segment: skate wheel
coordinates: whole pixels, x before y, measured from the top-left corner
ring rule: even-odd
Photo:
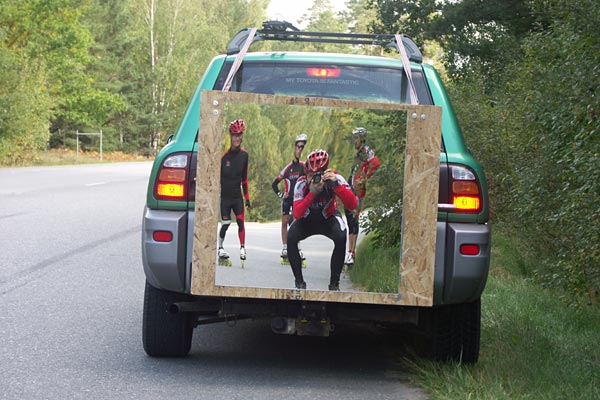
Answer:
[[[306,260],[304,260],[306,259],[302,260],[302,268],[306,268],[307,266]]]
[[[243,269],[245,265],[245,260],[242,259],[241,262],[241,268]]]
[[[220,266],[224,266],[231,267],[232,265],[232,263],[231,259],[227,258],[226,259],[222,258],[221,257],[218,261],[218,263]]]

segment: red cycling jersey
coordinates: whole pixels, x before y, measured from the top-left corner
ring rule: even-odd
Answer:
[[[364,184],[360,184],[359,182],[364,183],[364,179],[369,179],[380,165],[380,162],[373,150],[366,145],[362,145],[355,157],[349,180],[352,188],[360,199],[364,198],[366,191]]]
[[[346,180],[340,175],[336,173],[337,184],[331,189],[328,184],[321,193],[317,194],[310,192],[309,184],[305,176],[300,177],[297,182],[294,191],[293,215],[294,219],[304,218],[319,213],[325,218],[329,218],[338,212],[338,206],[336,198],[339,197],[346,209],[353,210],[358,205],[358,200],[350,188]]]

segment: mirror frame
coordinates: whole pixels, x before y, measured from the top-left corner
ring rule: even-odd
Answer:
[[[431,306],[433,302],[435,251],[437,225],[442,111],[441,107],[404,104],[374,103],[324,98],[281,96],[235,92],[202,91],[200,95],[200,124],[198,142],[198,153],[192,266],[191,273],[191,294],[198,295],[251,298],[278,299],[396,305]],[[224,109],[227,102],[261,104],[280,104],[312,107],[357,108],[406,112],[407,121],[402,222],[402,238],[399,268],[399,282],[398,293],[339,292],[315,290],[221,286],[215,284],[217,240],[219,217],[220,170],[224,132],[222,130]]]

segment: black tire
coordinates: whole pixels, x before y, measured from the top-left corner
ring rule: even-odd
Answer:
[[[150,356],[155,357],[185,357],[190,351],[194,325],[193,314],[187,313],[181,313],[175,314],[169,313],[167,309],[169,305],[175,302],[188,300],[188,295],[157,289],[146,282],[144,299],[142,340],[145,352]]]
[[[454,305],[441,306],[426,310],[421,326],[427,335],[427,347],[426,352],[428,357],[436,361],[462,362],[468,364],[476,363],[479,356],[480,340],[481,307],[480,298],[474,302]]]

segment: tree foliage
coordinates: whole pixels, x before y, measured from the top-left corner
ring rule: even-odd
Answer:
[[[599,96],[600,80],[598,58],[600,51],[600,34],[597,28],[600,12],[594,1],[584,0],[573,2],[558,0],[544,4],[553,17],[548,30],[533,34],[525,41],[523,63],[514,67],[518,72],[513,88],[527,96],[523,103],[528,130],[524,134],[521,142],[538,163],[521,165],[514,192],[517,197],[527,195],[530,201],[519,205],[516,210],[526,217],[520,227],[531,232],[536,248],[544,250],[547,255],[536,273],[545,283],[567,287],[570,293],[586,291],[593,295],[600,287],[600,207],[600,157],[600,103]]]
[[[512,227],[522,240],[524,249],[538,261],[538,268],[530,273],[545,284],[563,287],[566,295],[589,293],[592,299],[600,288],[600,247],[599,198],[600,194],[599,157],[600,103],[598,99],[600,38],[596,25],[600,18],[597,2],[590,0],[465,0],[456,2],[372,0],[380,19],[374,28],[381,31],[406,31],[418,40],[433,39],[440,43],[445,53],[445,65],[450,77],[449,87],[467,142],[486,169],[492,205],[492,220]]]
[[[271,187],[272,182],[287,163],[293,159],[294,151],[294,139],[300,133],[306,133],[308,137],[303,159],[313,150],[325,149],[331,156],[330,167],[347,178],[355,152],[350,134],[357,123],[364,121],[360,116],[367,112],[332,108],[322,108],[299,106],[277,105],[262,106],[255,104],[229,104],[223,121],[241,118],[247,121],[247,129],[244,138],[243,147],[248,150],[250,159],[248,175],[253,208],[249,218],[256,220],[269,220],[278,219],[280,215],[280,199],[275,196]],[[229,148],[228,134],[222,150]]]
[[[45,80],[43,68],[26,55],[18,53],[0,46],[0,76],[2,76],[2,83],[0,87],[0,163],[8,163],[12,165],[17,165],[29,158],[38,150],[45,148],[48,139],[51,104],[50,96],[44,86]]]
[[[30,151],[45,149],[48,144],[49,134],[86,126],[102,124],[109,114],[123,106],[118,95],[93,88],[93,79],[86,69],[90,61],[89,50],[92,40],[88,29],[82,22],[82,15],[85,11],[87,2],[79,0],[57,0],[51,1],[25,0],[18,2],[0,1],[0,19],[3,27],[0,47],[4,55],[3,59],[7,65],[20,65],[24,74],[15,78],[21,82],[15,86],[16,80],[6,80],[1,90],[8,92],[11,88],[29,87],[32,91],[7,94],[3,101],[10,105],[17,96],[21,112],[26,121],[30,119],[35,123],[19,126],[19,117],[12,115],[5,119],[3,129],[3,143],[0,157],[9,162],[16,162]]]
[[[3,56],[0,63],[6,71],[24,71],[0,82],[1,104],[13,107],[3,109],[0,155],[1,162],[10,163],[26,155],[15,156],[23,151],[34,151],[56,146],[73,145],[75,131],[103,129],[106,150],[121,150],[151,154],[174,129],[191,95],[211,58],[224,52],[229,39],[240,29],[250,26],[261,26],[269,0],[229,0],[223,1],[189,0],[26,0],[15,2],[0,0],[0,46]],[[14,88],[33,87],[19,97],[20,116],[5,114],[16,108]],[[25,139],[23,127],[17,124],[21,117],[34,123],[27,132],[37,140]]]
[[[427,40],[434,40],[443,47],[447,71],[454,78],[463,76],[473,70],[480,74],[492,74],[504,68],[506,61],[518,56],[520,43],[531,31],[537,29],[547,17],[543,10],[533,10],[531,0],[468,0],[443,2],[434,0],[369,0],[369,4],[377,10],[378,19],[371,26],[375,32],[386,33],[404,33],[410,35],[422,48]]]

